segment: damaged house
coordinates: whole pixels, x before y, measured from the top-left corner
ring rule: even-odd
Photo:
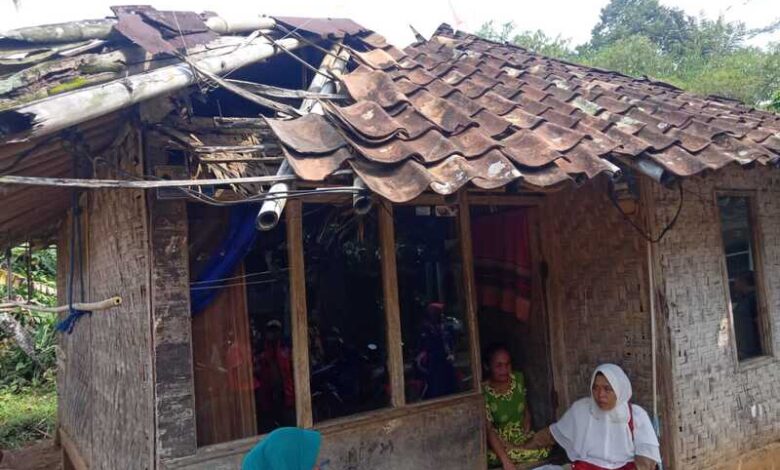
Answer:
[[[243,456],[269,431],[283,424],[317,428],[324,434],[323,455],[335,469],[484,468],[486,448],[480,350],[494,341],[506,342],[527,379],[535,429],[553,422],[574,400],[588,393],[589,374],[598,362],[620,363],[634,382],[634,399],[657,421],[666,469],[712,469],[780,439],[780,196],[780,117],[723,98],[695,96],[670,85],[547,58],[515,46],[488,41],[443,27],[402,50],[350,20],[251,17],[235,22],[210,13],[172,12],[117,6],[109,19],[10,31],[0,38],[0,244],[57,241],[59,269],[58,288],[66,329],[60,336],[58,364],[59,436],[67,468],[238,468]],[[423,375],[426,312],[431,304],[441,305],[456,381],[439,390]]]

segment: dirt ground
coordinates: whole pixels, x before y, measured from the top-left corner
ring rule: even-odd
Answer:
[[[0,461],[0,470],[61,470],[60,455],[60,449],[54,445],[53,440],[45,440],[21,449],[11,451],[7,450],[3,451],[4,455],[2,461]]]

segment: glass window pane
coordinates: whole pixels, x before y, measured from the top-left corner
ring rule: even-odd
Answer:
[[[295,419],[290,330],[289,286],[284,222],[271,232],[258,232],[245,257],[227,274],[213,280],[207,276],[213,265],[232,250],[231,233],[252,216],[251,210],[220,209],[193,204],[189,206],[190,269],[194,315],[192,322],[196,412],[198,445],[202,446],[239,439],[267,432],[277,427],[295,425]]]
[[[735,338],[739,360],[749,359],[763,354],[760,331],[756,279],[757,274],[754,270],[753,235],[750,220],[750,201],[748,197],[734,196],[719,196],[718,201],[726,259]]]
[[[305,204],[303,208],[304,252],[309,330],[309,349],[313,418],[317,422],[385,407],[389,404],[386,359],[386,335],[378,231],[377,208],[364,216],[355,215],[351,204],[345,205]]]
[[[249,315],[252,332],[256,414],[259,434],[263,434],[282,426],[294,426],[296,422],[292,353],[292,328],[289,283],[288,252],[285,220],[283,216],[276,228],[269,231],[258,231],[255,243],[245,259],[247,275],[246,281]]]
[[[407,402],[436,398],[471,389],[471,368],[467,334],[460,245],[457,220],[457,207],[443,206],[396,206],[394,210],[396,249],[406,391]]]

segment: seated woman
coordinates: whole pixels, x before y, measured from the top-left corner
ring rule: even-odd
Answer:
[[[558,422],[539,432],[522,447],[527,449],[542,448],[558,443],[566,452],[573,470],[652,470],[661,462],[659,444],[648,414],[640,407],[629,403],[632,393],[630,381],[622,369],[614,364],[603,364],[594,371],[591,382],[591,396],[577,401],[572,405]],[[547,465],[544,469],[560,468]]]
[[[526,390],[524,377],[521,372],[513,372],[510,355],[506,346],[499,344],[489,346],[485,356],[489,371],[489,377],[483,385],[483,393],[486,404],[488,424],[488,462],[490,467],[500,466],[505,470],[515,469],[515,464],[537,462],[548,457],[550,448],[523,449],[519,447],[532,437],[530,412],[526,400]]]

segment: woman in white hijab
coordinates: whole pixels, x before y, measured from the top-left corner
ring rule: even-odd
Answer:
[[[640,407],[629,403],[632,393],[630,381],[622,369],[615,364],[603,364],[594,371],[591,381],[591,396],[577,401],[571,406],[559,421],[539,432],[522,447],[530,449],[546,447],[557,443],[565,450],[570,461],[572,470],[653,470],[661,461],[658,441],[648,414]],[[563,468],[546,465],[545,469]]]

